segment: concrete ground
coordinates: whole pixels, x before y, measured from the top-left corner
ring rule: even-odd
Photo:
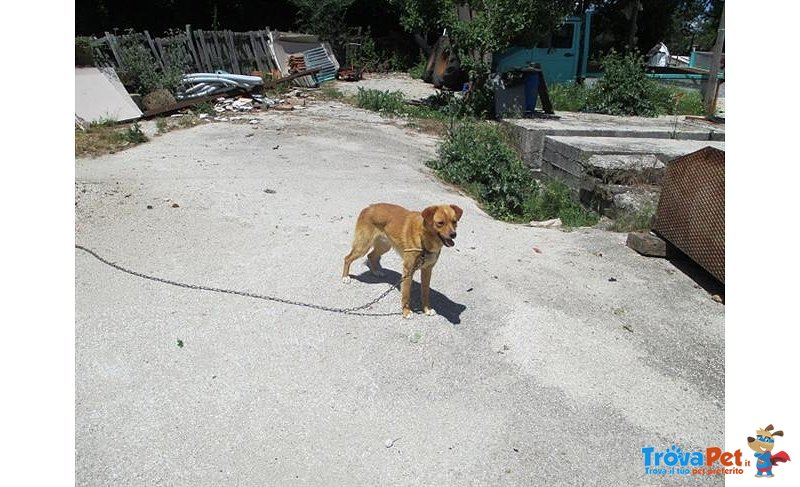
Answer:
[[[412,78],[406,73],[364,73],[363,79],[357,82],[336,81],[332,84],[337,90],[345,94],[352,95],[356,94],[359,88],[383,91],[402,91],[407,99],[422,99],[437,94],[438,90],[431,84],[424,83],[420,80]]]
[[[76,161],[76,242],[136,271],[189,283],[240,290],[344,308],[372,300],[398,278],[399,257],[387,254],[383,261],[390,274],[382,281],[368,276],[363,261],[352,267],[356,280],[345,286],[339,276],[358,211],[372,202],[390,201],[418,210],[433,203],[454,203],[465,209],[454,248],[444,250],[433,274],[432,302],[440,316],[356,317],[237,296],[174,287],[119,272],[76,249],[76,485],[131,485],[657,485],[703,481],[722,484],[722,480],[645,475],[641,447],[653,446],[660,452],[675,443],[685,451],[723,444],[724,392],[724,307],[669,261],[641,257],[624,245],[626,235],[588,228],[566,232],[503,223],[490,218],[471,200],[438,181],[423,164],[435,156],[436,140],[373,115],[334,103],[317,103],[304,110],[257,114],[258,123],[214,123],[169,133],[118,154]],[[399,293],[394,291],[369,312],[399,312]],[[411,296],[418,308],[418,285]]]

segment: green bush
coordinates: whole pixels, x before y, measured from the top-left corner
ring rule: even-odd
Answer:
[[[675,86],[665,86],[645,76],[643,59],[632,52],[625,55],[613,53],[602,59],[606,74],[591,88],[578,83],[556,84],[547,88],[555,111],[592,112],[619,115],[638,115],[647,116],[670,115],[703,115],[702,97],[698,91],[681,89]]]
[[[523,164],[516,153],[508,144],[504,133],[497,126],[478,122],[465,122],[457,126],[442,144],[439,151],[439,160],[429,164],[444,180],[464,187],[482,201],[490,214],[503,219],[514,220],[524,216],[524,203],[527,195],[535,189],[536,185],[531,173]]]
[[[122,131],[118,131],[114,133],[114,138],[119,142],[126,142],[132,144],[138,144],[146,142],[148,139],[146,135],[142,132],[141,127],[138,122],[135,122]]]
[[[414,79],[422,79],[424,73],[427,66],[427,59],[424,55],[420,54],[419,58],[417,63],[409,69],[409,75]]]
[[[395,91],[391,92],[372,89],[366,89],[359,87],[356,97],[356,104],[358,107],[386,114],[398,114],[403,113],[405,104],[403,92]]]
[[[644,69],[645,65],[642,56],[636,53],[630,52],[624,55],[613,52],[604,57],[602,61],[604,75],[588,93],[586,111],[616,115],[631,115],[656,116],[660,114],[664,104],[660,100],[659,94],[663,92],[657,83],[646,77]]]
[[[474,121],[462,121],[450,131],[439,149],[439,159],[427,163],[444,180],[462,187],[479,201],[490,215],[508,221],[519,221],[542,220],[560,217],[565,226],[582,226],[595,224],[598,220],[597,215],[573,201],[569,189],[563,183],[552,181],[541,184],[534,179],[533,174],[524,164],[510,145],[506,134],[498,125]]]
[[[162,69],[150,50],[138,41],[129,39],[121,42],[119,48],[122,64],[119,71],[120,78],[126,86],[130,86],[135,92],[146,94],[162,88],[174,93],[180,84],[184,73],[183,64],[179,53],[171,50],[167,53],[170,63],[166,68]]]
[[[91,42],[88,38],[82,37],[75,38],[75,66],[81,67],[86,66],[95,66],[95,62]]]
[[[585,111],[589,90],[585,85],[574,83],[569,83],[565,84],[555,84],[548,87],[548,91],[551,102],[555,111],[565,111],[576,112]]]
[[[566,184],[557,180],[551,180],[539,185],[537,192],[531,194],[525,203],[526,215],[529,219],[539,221],[555,218],[560,218],[563,224],[568,227],[592,226],[599,221],[599,214],[584,208],[573,200],[572,192]]]

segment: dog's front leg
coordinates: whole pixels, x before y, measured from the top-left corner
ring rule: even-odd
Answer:
[[[428,267],[423,267],[421,270],[421,297],[423,312],[427,315],[431,316],[437,314],[435,310],[430,307],[430,284],[432,273],[432,266]]]
[[[415,265],[417,257],[415,253],[407,252],[404,258],[403,267],[403,276],[401,284],[401,295],[402,313],[404,318],[410,318],[412,314],[410,303],[410,296],[413,279],[413,275],[415,271]]]

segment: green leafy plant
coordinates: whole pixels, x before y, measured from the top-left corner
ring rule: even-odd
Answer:
[[[664,105],[658,101],[660,88],[657,83],[649,79],[645,74],[643,57],[637,53],[631,52],[620,54],[613,51],[602,59],[604,75],[589,92],[586,105],[586,111],[616,115],[630,115],[655,116],[662,112]]]
[[[135,92],[146,94],[164,88],[174,93],[180,84],[184,73],[184,60],[178,49],[170,47],[167,51],[167,58],[168,64],[162,69],[150,50],[133,36],[123,36],[119,47],[121,62],[119,73],[120,79]]]
[[[404,112],[405,103],[403,93],[399,91],[395,91],[391,92],[371,89],[366,89],[359,87],[356,96],[356,104],[358,107],[386,114],[399,114]]]
[[[140,124],[137,122],[130,125],[125,129],[121,131],[115,132],[115,136],[118,141],[131,144],[138,144],[146,142],[148,139],[146,135],[142,132]]]
[[[565,183],[559,180],[549,180],[539,185],[538,191],[532,193],[525,203],[526,215],[529,219],[538,221],[556,218],[560,218],[564,226],[571,227],[591,226],[599,222],[599,215],[595,212],[586,209],[574,201],[572,191]]]
[[[460,122],[449,132],[440,147],[438,159],[427,163],[444,181],[458,185],[477,198],[488,213],[497,218],[509,221],[520,221],[541,220],[560,217],[565,226],[584,226],[596,224],[599,218],[595,213],[582,207],[572,199],[570,190],[564,183],[556,181],[538,182],[534,179],[533,174],[524,164],[509,143],[508,136],[499,125],[467,119]]]
[[[525,212],[524,203],[527,194],[535,190],[536,186],[531,174],[507,142],[506,137],[498,126],[472,121],[460,123],[449,135],[439,148],[439,159],[428,164],[446,181],[461,186],[479,199],[493,216],[508,220],[514,220],[523,217]]]
[[[410,76],[414,79],[421,79],[424,74],[427,64],[427,60],[424,55],[420,54],[419,58],[416,64],[411,67],[408,72]]]
[[[555,111],[567,111],[576,112],[585,111],[586,103],[590,89],[583,84],[573,83],[565,83],[563,84],[555,84],[548,87],[548,91],[552,105]]]

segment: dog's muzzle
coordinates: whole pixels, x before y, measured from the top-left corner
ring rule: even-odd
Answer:
[[[439,235],[440,239],[445,246],[447,247],[451,247],[455,245],[455,243],[453,239],[456,237],[456,233],[454,232],[450,234],[450,238],[444,237],[441,235]]]

